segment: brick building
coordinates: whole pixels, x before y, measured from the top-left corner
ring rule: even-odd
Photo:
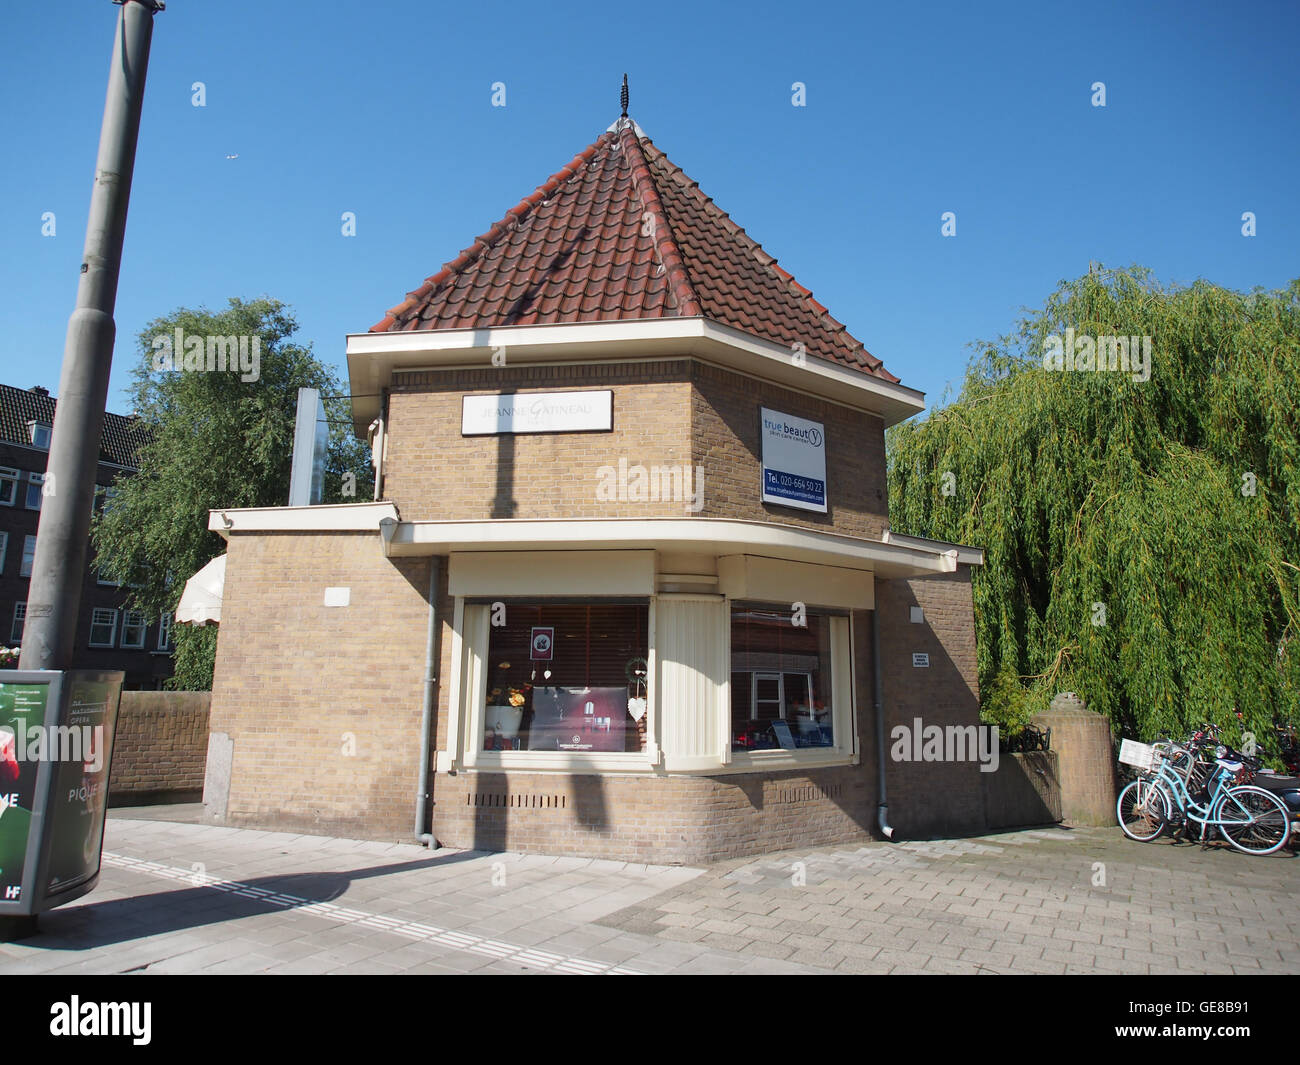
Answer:
[[[892,763],[881,740],[894,724],[974,724],[978,707],[970,568],[983,560],[978,550],[889,533],[883,430],[923,409],[923,395],[905,387],[625,117],[365,333],[347,338],[355,431],[371,433],[377,466],[375,504],[213,511],[211,524],[229,543],[211,716],[206,808],[212,821],[393,838],[426,835],[450,846],[695,862],[777,848],[861,839],[890,826],[911,834],[984,828],[979,772],[974,762]]]
[[[13,647],[21,644],[29,584],[56,403],[45,388],[22,389],[0,384],[0,643]],[[84,578],[72,668],[124,670],[126,689],[157,689],[172,672],[172,642],[168,619],[151,623],[141,614],[127,609],[124,589],[99,578],[91,550]],[[135,474],[140,437],[133,418],[106,412],[96,478],[96,508],[111,500],[115,479]]]

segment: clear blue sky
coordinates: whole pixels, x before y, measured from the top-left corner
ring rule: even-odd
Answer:
[[[228,297],[274,296],[291,305],[317,355],[344,373],[344,335],[365,330],[617,118],[620,75],[630,74],[632,115],[662,149],[905,381],[938,402],[948,381],[960,382],[971,340],[994,337],[1090,261],[1150,266],[1160,280],[1275,287],[1300,277],[1299,6],[1293,3],[938,4],[692,3],[688,8],[617,2],[562,4],[208,0],[172,0],[157,18],[117,308],[118,342],[108,409],[123,412],[136,335],[150,319],[180,306],[223,307]],[[0,382],[57,389],[67,318],[73,309],[116,11],[109,0],[7,4],[0,81],[0,324]],[[957,212],[957,237],[940,237],[940,215]],[[342,211],[357,213],[357,237],[340,235]],[[807,107],[791,106],[792,82],[807,83]],[[491,107],[491,83],[506,83],[507,107]],[[1241,236],[1242,212],[1256,212],[1258,236]],[[192,82],[206,83],[206,107],[191,106]],[[1093,82],[1106,83],[1107,107],[1091,106]],[[56,213],[57,236],[42,237],[42,212]]]

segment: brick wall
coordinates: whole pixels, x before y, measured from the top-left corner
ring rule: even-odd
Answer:
[[[209,727],[219,750],[222,736],[231,739],[231,781],[224,807],[217,795],[205,795],[207,820],[361,837],[409,838],[414,815],[427,624],[428,558],[385,559],[377,533],[264,533],[231,535]],[[350,587],[349,607],[323,607],[325,586]]]
[[[1109,722],[1104,716],[1081,707],[1077,709],[1051,709],[1034,717],[1033,723],[1040,728],[1051,729],[1051,748],[1059,754],[1060,787],[1062,794],[1062,816],[1068,823],[1078,825],[1114,825],[1116,821],[1116,801],[1119,789],[1115,755]]]
[[[692,402],[693,462],[704,467],[705,487],[702,517],[769,521],[879,540],[887,519],[883,423],[875,417],[709,365],[694,364]],[[761,471],[760,406],[824,423],[827,443],[827,514],[762,504],[760,499]]]
[[[690,514],[684,502],[602,502],[597,499],[597,468],[626,459],[629,465],[687,465],[691,462],[688,362],[677,360],[644,364],[564,367],[510,367],[397,374],[389,402],[389,439],[383,496],[397,504],[403,520],[480,520],[494,518],[568,518],[682,516]],[[608,388],[613,391],[613,432],[515,434],[461,437],[462,396],[512,391],[520,393]]]
[[[867,838],[874,803],[870,776],[854,766],[774,775],[744,774],[708,777],[605,776],[529,773],[465,772],[437,777],[434,835],[445,845],[493,850],[525,850],[645,862],[694,864],[795,847],[811,847]]]
[[[211,693],[200,692],[127,691],[122,694],[114,741],[109,790],[109,806],[121,806],[160,802],[198,801],[203,789]]]
[[[978,762],[900,762],[889,756],[894,727],[902,725],[912,729],[918,717],[924,726],[974,725],[978,723],[978,686],[969,567],[960,567],[957,573],[877,582],[877,605],[882,628],[880,637],[886,719],[887,780],[891,824],[905,837],[983,832],[986,826],[981,775]],[[909,622],[910,606],[921,605],[926,616],[923,625]],[[913,668],[913,652],[929,653],[929,668]]]
[[[1062,820],[1062,793],[1060,777],[1060,759],[1054,750],[1002,754],[996,771],[980,775],[984,794],[986,825],[991,830],[1058,823]]]
[[[383,496],[397,504],[403,520],[479,520],[493,518],[629,518],[690,516],[769,521],[879,539],[887,517],[883,428],[880,419],[716,367],[681,359],[652,363],[593,366],[492,368],[398,373],[389,401],[389,440]],[[460,436],[462,395],[516,391],[520,393],[604,388],[613,391],[613,432]],[[760,405],[825,423],[828,445],[828,493],[832,509],[826,514],[763,505],[759,499],[761,476]],[[617,466],[621,458],[630,465],[703,467],[703,509],[692,513],[685,500],[603,501],[596,498],[598,468]]]

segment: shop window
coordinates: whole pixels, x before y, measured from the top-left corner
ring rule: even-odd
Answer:
[[[646,664],[648,652],[648,604],[550,602],[504,603],[494,606],[489,631],[482,749],[565,752],[637,752],[646,749]]]
[[[121,647],[129,649],[143,649],[145,642],[147,626],[145,615],[141,612],[126,611],[123,618],[122,638]]]
[[[0,467],[0,505],[11,506],[16,502],[20,472],[16,469]]]
[[[36,543],[36,536],[27,534],[24,538],[23,551],[20,567],[20,576],[26,577],[30,577],[34,563],[34,559]]]
[[[26,602],[20,602],[15,604],[13,618],[11,628],[11,642],[15,645],[21,645],[24,629],[26,609]]]
[[[91,647],[113,647],[117,620],[117,610],[108,608],[94,608],[92,614],[89,643]]]
[[[835,745],[831,666],[832,658],[832,617],[813,610],[795,614],[791,610],[749,605],[734,605],[731,618],[732,750],[827,748]]]

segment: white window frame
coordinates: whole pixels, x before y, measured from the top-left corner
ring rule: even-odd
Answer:
[[[174,625],[173,615],[169,612],[160,615],[157,645],[157,651],[165,653],[172,652],[175,647],[172,634]]]
[[[42,508],[45,478],[45,474],[30,471],[27,475],[28,484],[25,491],[24,502],[25,509],[39,512]],[[38,504],[34,507],[30,504],[32,488],[38,488]]]
[[[50,442],[52,435],[52,426],[35,420],[29,420],[27,423],[29,431],[29,441],[33,447],[43,450],[49,450]],[[45,430],[46,438],[44,444],[37,442],[37,431],[42,429]]]
[[[21,645],[23,634],[23,630],[21,626],[25,626],[26,601],[15,603],[13,617],[11,624],[11,642],[16,645]]]
[[[8,531],[0,531],[0,576],[4,571],[4,567],[7,553]]]
[[[647,747],[645,751],[622,752],[540,751],[482,750],[487,694],[487,662],[490,634],[491,604],[486,602],[465,603],[463,597],[457,595],[458,638],[453,639],[452,707],[459,705],[461,713],[456,715],[463,723],[463,750],[461,729],[449,729],[447,754],[464,766],[482,769],[556,770],[572,773],[594,774],[612,771],[651,771],[658,762],[654,657],[655,601],[654,596],[648,597],[647,628]],[[538,595],[529,599],[539,601],[572,602],[585,596]]]
[[[122,616],[121,638],[119,646],[124,649],[143,650],[146,644],[148,629],[147,619],[144,613],[140,611],[124,610]],[[127,631],[132,624],[131,618],[138,618],[137,626],[139,633],[139,641],[134,643],[128,641]]]
[[[25,535],[24,538],[22,558],[20,562],[20,567],[19,576],[29,578],[33,567],[36,547],[36,535]],[[28,562],[28,546],[29,542],[31,546],[30,565]]]
[[[21,471],[14,468],[0,467],[0,484],[7,482],[13,486],[12,499],[6,500],[0,497],[0,505],[13,507],[17,504],[18,486],[21,480]]]
[[[89,646],[93,648],[112,648],[116,646],[117,624],[119,611],[115,608],[95,607],[92,611],[89,635]],[[107,622],[98,621],[96,617],[102,613],[112,614],[109,642],[105,643],[95,641],[95,627],[105,625]]]
[[[727,762],[726,772],[758,772],[826,765],[858,764],[859,760],[859,741],[856,728],[855,689],[853,663],[853,615],[827,609],[825,614],[830,625],[830,684],[832,700],[832,728],[834,743],[831,747],[779,748],[751,751],[731,749],[732,717],[730,690],[725,701],[727,738],[724,756]],[[790,605],[745,599],[743,605],[788,612]],[[727,657],[730,662],[731,613],[737,602],[727,599]],[[809,611],[816,609],[810,603]]]

